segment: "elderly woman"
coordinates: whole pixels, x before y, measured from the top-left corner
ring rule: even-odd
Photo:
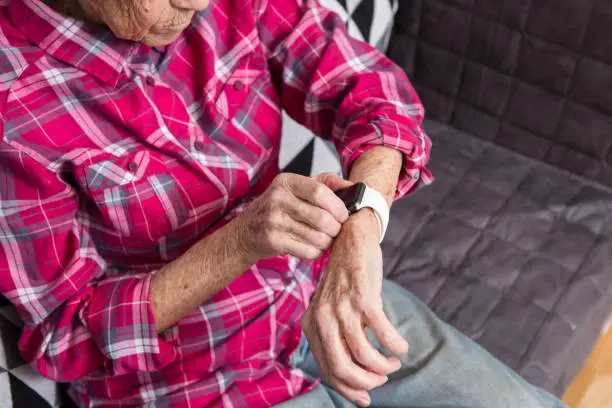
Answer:
[[[70,383],[71,395],[80,406],[255,407],[283,404],[287,407],[362,406],[522,408],[562,406],[554,397],[529,385],[487,353],[443,323],[409,293],[383,280],[380,246],[390,202],[432,179],[424,167],[430,144],[420,127],[423,110],[404,74],[376,50],[350,38],[338,17],[311,0],[178,0],[2,0],[0,7],[0,107],[2,131],[0,141],[0,250],[1,292],[18,308],[25,325],[19,346],[24,357],[47,378]],[[328,174],[315,178],[277,173],[282,110],[336,145],[349,181]]]

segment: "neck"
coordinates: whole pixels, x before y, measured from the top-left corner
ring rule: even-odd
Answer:
[[[44,3],[54,10],[59,13],[73,18],[79,20],[90,21],[87,15],[81,6],[80,1],[78,0],[42,0]]]

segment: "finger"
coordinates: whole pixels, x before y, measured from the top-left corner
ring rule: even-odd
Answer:
[[[332,237],[324,233],[314,229],[308,225],[290,218],[285,224],[286,231],[295,237],[297,241],[299,241],[307,245],[323,250],[328,249],[332,243]]]
[[[345,326],[344,331],[345,340],[353,358],[357,362],[366,369],[380,375],[387,375],[401,368],[401,364],[397,358],[393,357],[387,357],[383,355],[377,350],[374,347],[367,337],[364,330],[361,325],[354,325],[351,327]]]
[[[388,319],[382,308],[370,312],[365,315],[365,323],[372,331],[381,344],[394,354],[399,355],[407,354],[409,346],[408,343],[399,333]]]
[[[320,182],[324,184],[334,192],[342,189],[352,186],[354,183],[341,177],[334,173],[330,172],[325,172],[327,173],[322,173],[316,176],[315,179]]]
[[[345,398],[351,401],[357,402],[363,406],[368,406],[370,402],[369,394],[365,390],[352,388],[334,378],[330,370],[325,357],[324,349],[317,331],[316,329],[309,329],[308,324],[303,324],[304,332],[305,333],[314,358],[321,374],[324,380]]]
[[[324,252],[320,249],[295,239],[287,238],[284,243],[284,246],[281,252],[298,258],[304,260],[314,260],[319,258]]]
[[[285,210],[289,216],[295,220],[311,226],[313,228],[334,238],[339,234],[342,224],[326,211],[296,197],[290,197],[286,202]]]
[[[317,326],[317,331],[324,346],[323,352],[330,369],[331,375],[335,378],[349,387],[356,389],[369,390],[384,384],[387,380],[386,376],[373,373],[367,371],[353,362],[348,349],[340,337],[340,333],[339,326],[334,317],[327,313],[327,316],[321,315],[315,317],[315,322]]]
[[[324,184],[307,177],[296,175],[292,175],[292,177],[287,177],[283,179],[287,183],[286,186],[295,196],[316,206],[330,213],[335,219],[341,223],[345,222],[349,216],[347,208],[340,198],[336,196],[332,190]]]
[[[329,383],[333,388],[345,398],[356,403],[360,406],[364,407],[368,407],[371,403],[371,399],[367,391],[363,390],[357,390],[346,385],[340,382]]]

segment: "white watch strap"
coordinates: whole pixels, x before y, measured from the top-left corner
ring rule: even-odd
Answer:
[[[381,243],[385,235],[388,224],[390,211],[387,203],[384,197],[377,191],[367,186],[366,187],[359,209],[364,208],[370,208],[374,211],[379,223],[381,232],[380,235],[380,241]]]

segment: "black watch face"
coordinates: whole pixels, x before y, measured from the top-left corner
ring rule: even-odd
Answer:
[[[351,214],[357,211],[357,206],[362,201],[365,191],[366,187],[364,183],[357,183],[350,187],[337,191],[336,194],[344,203],[347,208]]]

